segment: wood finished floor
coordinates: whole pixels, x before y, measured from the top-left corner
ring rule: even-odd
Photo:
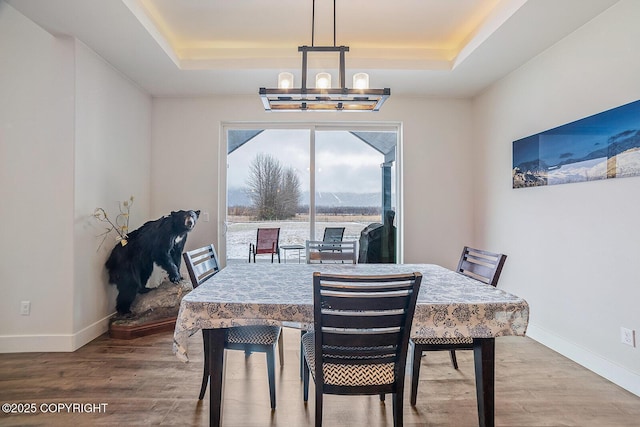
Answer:
[[[182,363],[171,353],[172,332],[131,340],[113,340],[104,335],[73,353],[40,353],[0,354],[0,403],[35,403],[38,408],[44,403],[107,403],[106,410],[101,413],[44,413],[21,415],[0,413],[0,426],[122,426],[153,425],[200,426],[208,425],[208,392],[203,401],[197,400],[202,372],[202,340],[199,332],[190,339],[191,363]],[[496,426],[529,426],[630,427],[640,425],[640,398],[611,383],[528,338],[507,337],[496,340]],[[314,408],[312,391],[308,405],[304,406],[298,368],[299,331],[285,328],[285,367],[277,370],[277,410],[270,410],[264,354],[256,353],[245,359],[243,352],[227,351],[227,361],[223,418],[223,426],[246,427],[260,426],[293,427],[312,425]],[[446,352],[431,353],[423,358],[417,407],[410,407],[407,386],[404,410],[405,426],[477,427],[477,418],[472,353],[458,351],[459,371],[452,369]],[[324,426],[391,426],[391,400],[381,404],[378,397],[325,396]]]

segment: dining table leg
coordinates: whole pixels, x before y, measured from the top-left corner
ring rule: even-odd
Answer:
[[[210,381],[209,385],[210,401],[210,406],[209,425],[213,427],[219,427],[222,423],[222,404],[224,381],[224,357],[225,347],[226,329],[220,328],[216,329],[204,329],[203,332],[208,340],[208,357]]]
[[[495,423],[495,338],[474,338],[473,341],[477,399],[479,424],[480,427],[494,427]]]

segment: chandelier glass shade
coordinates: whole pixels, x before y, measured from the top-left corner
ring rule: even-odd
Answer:
[[[293,88],[294,82],[294,77],[292,73],[286,72],[281,72],[278,76],[278,88],[281,89],[288,89]]]

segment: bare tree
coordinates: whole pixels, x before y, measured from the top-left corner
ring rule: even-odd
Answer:
[[[247,182],[247,193],[253,204],[258,220],[264,220],[285,219],[295,216],[301,195],[299,179],[293,168],[284,169],[278,160],[267,154],[260,153],[254,159],[250,167],[250,173]]]
[[[298,209],[301,197],[300,184],[299,178],[295,171],[292,167],[288,167],[283,171],[282,182],[279,200],[281,201],[281,211],[284,218],[289,218],[294,217]]]

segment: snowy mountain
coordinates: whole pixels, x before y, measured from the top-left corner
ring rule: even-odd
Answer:
[[[362,207],[379,206],[381,203],[381,193],[360,193],[338,192],[329,192],[327,193],[319,193],[316,198],[316,202],[317,206],[339,206]],[[238,188],[228,189],[228,206],[249,206],[252,204],[243,189]],[[309,205],[309,192],[303,192],[300,205]]]

